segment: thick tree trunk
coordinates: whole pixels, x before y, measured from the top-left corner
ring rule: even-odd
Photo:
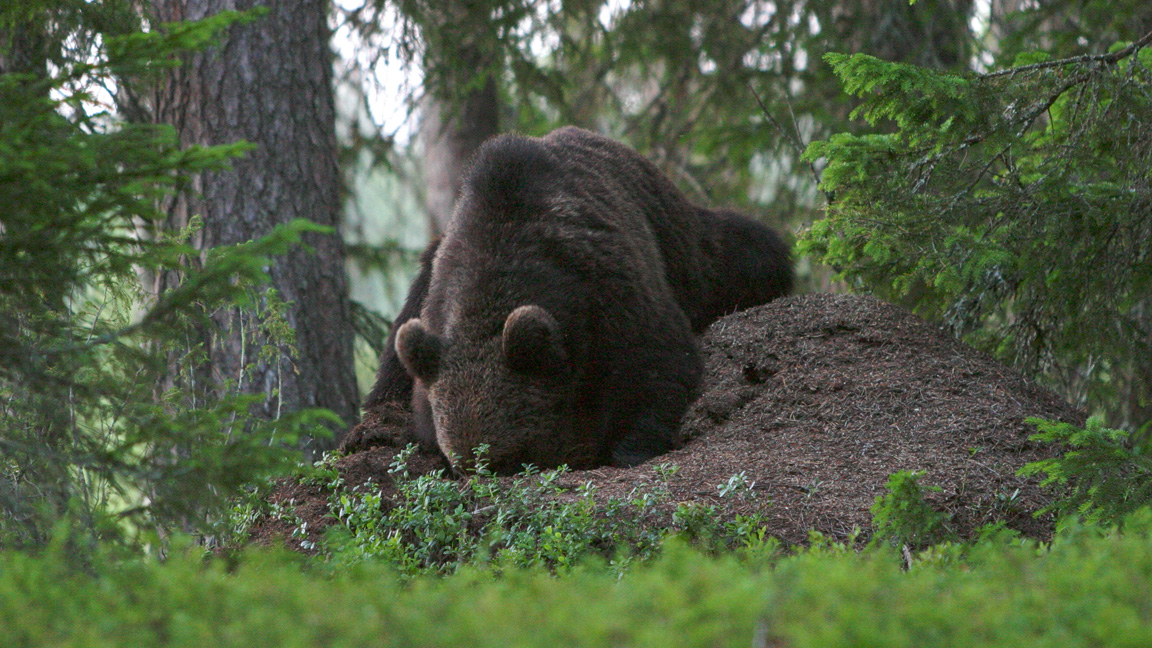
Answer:
[[[54,398],[41,396],[40,386],[27,381],[18,369],[13,375],[8,373],[16,358],[11,352],[22,348],[16,343],[31,314],[18,308],[0,312],[1,345],[5,347],[0,353],[0,365],[6,375],[0,381],[0,391],[31,408],[35,406],[37,423],[14,433],[17,444],[12,452],[6,444],[0,444],[4,459],[17,471],[0,473],[0,518],[12,521],[14,531],[5,537],[16,548],[27,546],[43,546],[49,540],[48,529],[36,519],[60,520],[67,514],[71,496],[70,465],[60,458],[73,444],[66,412]],[[36,18],[30,18],[0,25],[0,74],[25,74],[30,87],[46,79],[50,42]],[[63,292],[42,296],[44,310],[64,308]],[[35,89],[39,96],[47,98],[47,85]],[[4,238],[4,225],[0,222],[0,238]]]
[[[28,22],[21,22],[0,27],[0,74],[29,74],[34,78],[41,79],[47,75],[48,45],[47,38],[35,29],[39,26]]]
[[[232,27],[218,46],[192,56],[160,84],[151,102],[154,120],[175,126],[184,145],[211,145],[246,140],[257,147],[232,163],[232,170],[199,177],[198,195],[179,195],[168,208],[170,227],[183,227],[194,214],[202,217],[204,225],[196,243],[200,250],[257,239],[277,225],[300,217],[335,228],[339,224],[341,180],[337,169],[331,58],[326,0],[152,0],[158,22],[200,19],[226,9],[244,10],[263,4],[269,12],[252,23]],[[213,386],[232,380],[245,392],[265,395],[259,414],[273,419],[282,411],[313,407],[330,408],[350,426],[358,416],[358,393],[353,367],[353,339],[342,241],[338,233],[305,237],[313,252],[298,250],[274,260],[270,268],[271,286],[288,305],[284,317],[295,334],[295,358],[283,344],[271,360],[260,357],[260,349],[268,339],[254,315],[233,309],[211,315],[218,331],[208,349],[207,367]],[[156,277],[154,290],[164,290],[170,278]],[[309,446],[314,449],[334,447],[339,438]]]

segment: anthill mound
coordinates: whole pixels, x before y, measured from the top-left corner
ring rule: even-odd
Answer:
[[[681,501],[713,505],[722,517],[759,512],[766,519],[768,533],[790,543],[804,543],[811,529],[842,539],[858,527],[868,533],[871,507],[891,473],[902,470],[925,471],[921,484],[941,488],[926,500],[949,517],[951,529],[963,538],[984,524],[1000,520],[1028,535],[1045,538],[1051,531],[1051,520],[1032,516],[1050,500],[1034,481],[1014,476],[1023,464],[1051,455],[1053,450],[1028,440],[1036,430],[1024,420],[1031,416],[1082,423],[1084,415],[996,360],[953,339],[941,329],[901,309],[870,297],[815,294],[783,299],[717,320],[701,339],[707,366],[702,394],[683,420],[683,448],[631,469],[605,468],[568,473],[560,480],[573,488],[591,481],[599,499],[620,498],[656,485],[658,463],[679,466],[668,482],[661,513],[646,523],[662,524]],[[399,404],[370,413],[347,437],[344,457],[336,465],[349,488],[371,480],[386,498],[394,493],[387,470],[398,446],[403,446],[407,409]],[[273,502],[292,505],[313,532],[330,524],[325,493],[321,487],[284,483],[272,495]],[[268,520],[256,530],[256,540],[286,534],[287,523]],[[415,472],[435,471],[443,465],[437,457],[416,456],[411,467]],[[722,497],[720,487],[734,478],[752,488],[741,496]]]

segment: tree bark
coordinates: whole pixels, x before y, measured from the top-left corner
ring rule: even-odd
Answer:
[[[474,153],[484,141],[499,133],[499,99],[494,78],[489,77],[481,88],[465,93],[457,103],[434,96],[427,97],[421,115],[420,136],[424,146],[425,203],[434,235],[444,233],[451,217],[464,173]]]
[[[43,79],[47,76],[48,46],[48,39],[41,33],[35,30],[37,26],[27,22],[18,22],[4,27],[0,25],[0,74],[28,74],[37,79]]]
[[[407,0],[401,2],[401,9],[419,24],[427,49],[424,62],[426,91],[421,112],[420,138],[424,148],[425,203],[433,237],[444,232],[450,219],[462,178],[474,153],[484,141],[499,133],[500,100],[496,75],[501,66],[497,27],[492,24],[490,3],[476,3],[465,0]]]
[[[883,0],[843,3],[841,14],[842,42],[847,44],[847,51],[867,53],[887,61],[897,61],[935,69],[950,69],[967,68],[971,37],[969,31],[968,21],[973,9],[973,0],[930,0],[913,4],[888,2]]]
[[[227,9],[246,10],[261,4],[269,11],[249,24],[232,26],[217,46],[192,55],[157,86],[150,102],[155,121],[174,125],[183,145],[213,145],[246,140],[257,147],[232,163],[232,170],[201,175],[195,192],[178,196],[166,206],[170,228],[185,227],[193,215],[200,215],[204,225],[195,243],[203,255],[212,248],[259,238],[277,225],[301,218],[332,227],[339,226],[341,182],[337,166],[331,57],[326,0],[153,0],[154,17],[160,22],[201,19]],[[264,396],[257,415],[273,419],[283,411],[315,407],[331,409],[349,426],[358,418],[358,393],[353,366],[353,341],[343,243],[338,233],[304,237],[314,253],[299,249],[274,260],[268,270],[271,286],[288,305],[283,317],[295,334],[295,357],[286,345],[278,345],[274,359],[260,357],[260,349],[270,339],[253,313],[233,308],[211,314],[216,330],[207,348],[206,371],[213,386],[232,381],[235,389]],[[306,444],[308,450],[335,448],[339,438]],[[172,277],[159,276],[151,287],[158,292],[171,287]]]

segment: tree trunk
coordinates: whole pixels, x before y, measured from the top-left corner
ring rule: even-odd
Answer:
[[[60,520],[67,512],[72,495],[69,463],[62,458],[73,445],[72,430],[66,411],[51,392],[31,380],[19,369],[11,371],[22,351],[28,351],[20,332],[34,314],[17,308],[0,311],[0,371],[0,393],[21,403],[35,414],[27,419],[23,429],[6,430],[0,438],[7,437],[16,442],[15,447],[0,443],[4,458],[0,462],[9,464],[0,476],[0,519],[12,522],[4,538],[15,548],[42,546],[49,540],[49,527],[36,520]],[[38,19],[29,17],[0,25],[0,74],[27,74],[25,89],[36,92],[38,97],[47,99],[47,85],[35,86],[47,78],[47,64],[51,43]],[[63,291],[42,295],[44,310],[64,308],[64,295]],[[6,229],[0,222],[0,239]],[[18,258],[10,252],[5,258]]]
[[[401,0],[401,10],[419,24],[427,49],[424,60],[426,93],[422,104],[420,136],[424,149],[425,202],[433,237],[443,233],[450,219],[463,176],[474,153],[484,141],[499,133],[500,101],[497,82],[498,71],[501,67],[497,28],[492,22],[490,3],[476,3],[465,0]]]
[[[847,44],[847,51],[867,53],[887,61],[897,61],[935,69],[960,69],[967,68],[971,39],[968,21],[973,9],[973,0],[929,0],[912,4],[879,0],[865,0],[861,2],[844,3],[841,16],[842,42]]]
[[[420,136],[424,146],[425,203],[434,236],[444,232],[453,212],[455,200],[470,159],[483,142],[499,133],[499,101],[495,80],[490,76],[481,88],[465,93],[458,103],[435,96],[426,97],[421,116]]]
[[[47,76],[48,46],[48,39],[36,29],[40,26],[26,21],[0,27],[0,74],[28,74],[37,79],[43,79]]]
[[[216,47],[189,56],[184,65],[170,72],[152,96],[153,120],[174,125],[183,145],[212,145],[246,140],[257,147],[232,162],[232,171],[205,174],[198,179],[197,193],[177,196],[167,207],[169,228],[184,227],[195,214],[204,220],[195,244],[204,254],[213,247],[244,242],[262,236],[277,225],[301,218],[336,228],[339,224],[341,182],[337,167],[331,58],[326,0],[152,0],[157,22],[201,19],[227,9],[245,10],[264,4],[269,12],[250,23],[231,27]],[[254,313],[233,308],[211,314],[217,330],[207,348],[206,372],[211,385],[221,386],[232,380],[231,388],[265,396],[257,414],[275,419],[280,412],[313,407],[330,408],[349,426],[358,418],[358,393],[353,367],[353,343],[343,243],[338,233],[304,237],[314,252],[296,250],[271,262],[271,287],[288,305],[283,315],[295,336],[295,357],[287,344],[277,344],[274,358],[261,357],[260,350],[271,339]],[[308,450],[334,448],[339,438],[305,445]],[[160,276],[151,287],[158,292],[171,287],[172,278]],[[265,292],[262,307],[270,304]]]

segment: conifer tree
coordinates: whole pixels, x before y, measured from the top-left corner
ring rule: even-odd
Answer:
[[[315,410],[299,410],[270,422],[250,415],[253,397],[215,393],[184,384],[156,395],[154,387],[169,370],[168,360],[198,327],[204,310],[233,306],[251,308],[250,290],[268,279],[264,268],[318,226],[302,221],[287,224],[250,243],[220,247],[194,266],[187,261],[198,252],[187,243],[197,226],[168,233],[155,206],[159,197],[187,188],[195,174],[222,170],[244,145],[181,148],[170,127],[122,122],[107,110],[105,90],[124,77],[146,79],[172,64],[175,53],[208,43],[239,16],[227,12],[196,24],[172,25],[162,32],[144,30],[129,3],[44,2],[3,4],[0,16],[0,159],[0,547],[42,547],[58,533],[77,558],[100,541],[123,541],[126,547],[141,547],[155,531],[180,524],[203,529],[224,499],[292,457],[275,440],[289,440],[331,417]],[[182,278],[145,300],[137,276],[140,269]]]
[[[917,311],[942,321],[970,341],[1038,375],[1075,402],[1107,413],[1114,425],[1136,429],[1152,419],[1152,120],[1152,36],[1152,32],[1131,43],[1118,43],[1107,53],[1055,59],[1041,52],[1020,55],[1011,67],[982,74],[942,72],[861,55],[831,55],[827,57],[849,93],[863,98],[855,113],[877,128],[872,134],[837,134],[808,148],[807,158],[828,160],[821,186],[835,196],[825,219],[815,222],[802,241],[801,249],[836,267],[854,286],[897,300],[910,298]]]

